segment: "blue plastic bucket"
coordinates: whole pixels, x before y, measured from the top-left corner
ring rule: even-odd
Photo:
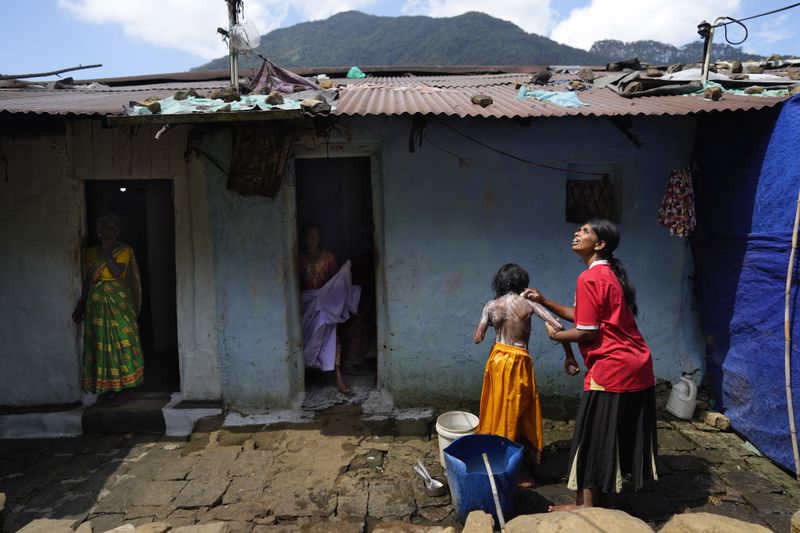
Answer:
[[[487,454],[494,477],[503,514],[506,521],[513,517],[516,503],[518,473],[523,453],[523,447],[504,437],[492,435],[476,434],[458,438],[444,450],[445,465],[454,509],[462,523],[466,520],[468,513],[474,510],[481,510],[494,515],[495,524],[499,523],[489,480],[481,453]]]

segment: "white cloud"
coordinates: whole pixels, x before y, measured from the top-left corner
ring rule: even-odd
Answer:
[[[82,21],[98,24],[115,24],[121,26],[125,35],[157,46],[182,50],[204,59],[211,59],[225,55],[227,48],[216,31],[217,27],[227,27],[227,10],[224,0],[58,0],[58,5]],[[292,2],[269,2],[265,0],[246,0],[244,7],[244,19],[253,21],[262,35],[284,25],[290,14],[290,8],[299,20],[315,20],[327,18],[337,12],[363,8],[373,4],[377,0],[296,0]]]
[[[750,32],[750,39],[757,42],[762,45],[770,45],[782,41],[787,41],[796,37],[798,34],[796,27],[790,18],[789,14],[780,14],[771,19],[761,19],[765,21],[756,25]]]
[[[121,26],[125,35],[161,47],[183,50],[204,59],[210,59],[224,55],[227,48],[216,31],[216,27],[228,27],[226,4],[220,0],[58,0],[58,5],[83,21],[98,24],[115,24]],[[267,1],[248,1],[244,12],[245,18],[253,21],[263,34],[275,28],[286,18],[286,9],[276,14],[274,10],[268,13],[266,7]]]
[[[555,15],[550,6],[550,0],[496,0],[489,3],[479,0],[406,0],[402,8],[402,12],[407,15],[425,15],[435,17],[451,17],[471,11],[478,11],[486,13],[494,17],[512,22],[528,32],[545,35],[552,29]]]
[[[606,39],[615,39],[628,42],[639,40],[655,40],[679,46],[698,39],[697,26],[703,20],[710,22],[720,16],[736,16],[741,4],[741,0],[640,0],[633,2],[626,0],[591,0],[588,6],[575,9],[570,12],[566,19],[558,23],[549,37],[561,43],[588,50],[595,41]],[[715,33],[715,42],[719,38]]]

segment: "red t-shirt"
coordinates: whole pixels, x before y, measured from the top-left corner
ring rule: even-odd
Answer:
[[[603,390],[616,393],[640,391],[654,385],[653,365],[650,351],[639,331],[634,318],[626,304],[623,290],[616,276],[607,261],[596,261],[578,277],[577,283],[574,315],[576,328],[582,330],[599,330],[596,339],[589,343],[580,343],[579,347],[587,368],[583,390]]]

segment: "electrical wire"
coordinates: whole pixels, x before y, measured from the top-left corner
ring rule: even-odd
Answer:
[[[425,138],[425,142],[431,145],[435,148],[449,155],[458,160],[459,166],[469,167],[469,162],[472,161],[459,155],[456,153],[436,143],[426,136]]]
[[[709,29],[714,28],[723,27],[725,40],[732,45],[738,45],[744,43],[748,37],[749,33],[744,21],[750,20],[784,11],[800,6],[800,2],[762,13],[739,19],[727,16],[719,17],[727,21],[708,26]],[[738,24],[744,31],[744,37],[739,41],[731,41],[728,36],[728,26],[732,24]]]
[[[730,22],[725,23],[722,25],[724,29],[724,37],[727,43],[735,46],[744,43],[747,39],[749,35],[748,29],[745,24],[738,20],[731,17],[721,17],[730,20]],[[728,25],[735,23],[742,27],[744,31],[744,37],[739,41],[731,41],[728,35]]]
[[[429,144],[438,150],[458,160],[459,165],[467,167],[472,163],[491,165],[496,163],[492,161],[476,159],[460,155],[453,151],[432,140],[426,131],[423,138],[425,143]],[[574,154],[569,157],[557,160],[553,162],[570,162],[594,154],[609,151],[624,145],[628,144],[628,141],[622,141],[622,142],[609,146],[600,149]],[[569,172],[575,172],[571,170]]]
[[[739,19],[735,19],[731,17],[724,17],[730,20],[729,22],[720,23],[713,26],[714,28],[734,23],[740,23],[749,20],[773,14],[794,8],[800,6],[800,2],[792,4],[766,12],[759,14]]]
[[[531,161],[491,146],[469,135],[442,121],[438,117],[434,117],[437,122],[442,125],[461,136],[485,148],[507,157],[532,166],[566,173],[607,177],[609,173],[601,172],[583,171],[555,166]]]

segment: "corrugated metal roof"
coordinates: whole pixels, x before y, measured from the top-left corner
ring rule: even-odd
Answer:
[[[500,65],[463,65],[459,66],[447,65],[390,65],[366,66],[362,65],[362,71],[374,76],[407,75],[420,75],[487,74],[506,73],[510,72],[529,73],[537,72],[549,68],[545,65],[504,66]],[[100,82],[113,86],[129,86],[148,83],[185,82],[210,81],[215,80],[225,81],[229,79],[229,69],[217,69],[172,73],[167,73],[109,78],[80,79],[80,83]],[[286,70],[302,76],[313,76],[324,73],[332,77],[338,77],[345,76],[351,67],[347,66],[314,66],[312,67],[290,67]],[[239,72],[240,77],[252,77],[258,69],[245,67],[240,61]],[[601,71],[604,67],[590,67]]]
[[[755,110],[776,105],[782,98],[734,95],[727,92],[720,101],[705,100],[701,95],[683,96],[655,96],[627,99],[606,88],[594,88],[576,93],[580,100],[588,105],[578,108],[570,108],[530,99],[517,100],[515,84],[530,77],[526,73],[505,74],[368,77],[358,80],[334,79],[335,86],[343,84],[334,114],[351,116],[370,115],[431,114],[448,116],[509,118],[515,117],[600,116],[631,115],[682,115],[730,110]],[[95,89],[0,89],[0,112],[63,115],[71,114],[80,115],[123,116],[123,105],[152,96],[164,98],[180,90],[196,89],[202,93],[225,87],[225,81],[177,82]],[[471,97],[478,94],[491,96],[494,103],[484,108],[471,102]],[[550,90],[565,90],[561,82],[571,77],[557,74],[552,79],[558,83],[542,88]]]
[[[684,115],[696,113],[731,110],[759,109],[772,106],[783,99],[779,98],[726,94],[718,101],[705,100],[701,95],[681,96],[653,96],[628,99],[607,88],[595,88],[577,92],[578,98],[587,105],[579,108],[570,108],[532,99],[517,100],[516,82],[527,81],[527,74],[500,74],[502,75],[365,78],[342,89],[335,113],[342,115],[369,115],[428,114],[502,118],[521,117],[647,115]],[[482,94],[492,97],[494,103],[484,108],[471,102],[471,96]],[[574,79],[571,75],[555,74],[551,81],[560,82]],[[541,88],[549,90],[565,90],[564,84],[557,83]]]
[[[151,96],[162,98],[174,95],[178,91],[185,91],[192,88],[202,92],[224,88],[229,85],[223,81],[211,81],[213,82],[177,83],[170,83],[124,87],[111,87],[99,89],[0,89],[0,112],[63,115],[73,114],[78,115],[123,115],[123,107],[133,101],[138,101]]]
[[[498,85],[512,85],[519,81],[527,81],[531,74],[519,73],[507,74],[467,75],[432,76],[403,76],[369,77],[356,80],[343,78],[334,78],[334,84],[345,84],[349,87],[373,84],[381,84],[401,87],[406,86],[460,87],[478,87]]]

